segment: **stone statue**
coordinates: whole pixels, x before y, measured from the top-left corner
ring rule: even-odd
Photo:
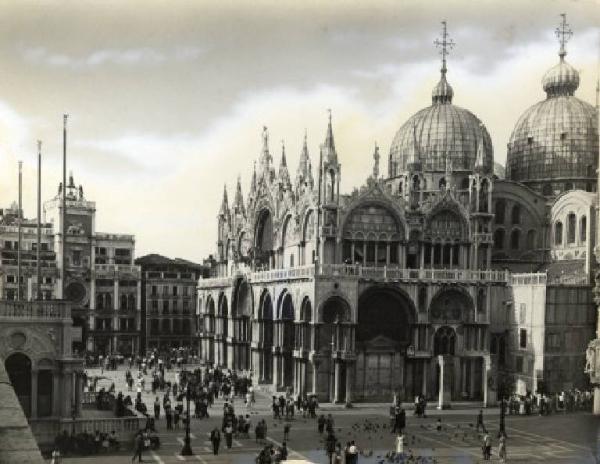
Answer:
[[[595,372],[596,356],[596,352],[595,347],[590,344],[587,349],[586,352],[586,360],[585,373],[589,374],[591,376],[589,377],[594,377]]]

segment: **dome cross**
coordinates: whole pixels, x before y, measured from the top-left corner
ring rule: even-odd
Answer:
[[[449,54],[450,50],[455,47],[455,42],[450,38],[447,32],[447,22],[442,20],[442,35],[441,39],[436,39],[433,44],[438,48],[440,48],[440,54],[442,57],[442,68],[441,70],[442,74],[445,74],[447,70],[446,65],[446,58]]]
[[[565,45],[570,39],[573,35],[572,29],[571,31],[570,26],[566,21],[566,15],[567,14],[563,13],[560,15],[562,18],[561,24],[555,30],[556,37],[559,39],[560,47],[559,55],[562,60],[567,53],[566,52]]]

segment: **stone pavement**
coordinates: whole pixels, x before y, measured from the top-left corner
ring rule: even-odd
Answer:
[[[548,416],[506,417],[508,462],[556,464],[596,463],[595,458],[600,420],[590,414],[579,413]],[[482,435],[474,430],[478,405],[472,407],[440,411],[430,410],[426,419],[417,419],[407,408],[407,427],[405,431],[405,450],[411,450],[414,456],[422,456],[420,463],[481,463],[481,445]],[[251,438],[237,438],[231,450],[225,450],[223,439],[220,456],[213,456],[208,436],[211,429],[220,425],[222,416],[222,401],[218,400],[210,411],[211,419],[192,419],[192,449],[196,455],[189,457],[179,456],[185,433],[183,429],[166,432],[164,418],[159,420],[158,429],[162,444],[159,450],[145,453],[145,462],[168,464],[189,461],[208,464],[225,463],[237,464],[252,463],[262,447]],[[324,404],[319,413],[331,413],[335,420],[335,434],[342,443],[353,439],[364,453],[358,461],[362,464],[384,464],[385,454],[394,447],[394,438],[389,429],[388,405],[359,405],[348,410],[336,405]],[[297,417],[291,422],[290,459],[302,459],[316,463],[326,463],[323,441],[316,428],[316,421]],[[268,426],[268,441],[277,445],[283,440],[283,421],[272,420],[269,397],[259,395],[256,407],[251,414],[253,424],[265,416]],[[66,458],[64,463],[105,463],[114,464],[130,462],[132,452],[127,448],[116,455]],[[498,409],[486,409],[484,413],[486,426],[492,437],[494,454],[493,461],[498,462],[497,451]],[[124,370],[109,372],[107,376],[116,376],[118,392],[120,384],[124,385]],[[236,414],[247,413],[242,400],[235,400]],[[147,393],[144,398],[150,408],[153,397]],[[442,431],[435,429],[438,416],[442,421]]]

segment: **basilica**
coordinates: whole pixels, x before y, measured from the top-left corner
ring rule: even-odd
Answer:
[[[431,104],[403,122],[390,144],[386,173],[380,167],[380,148],[374,147],[372,171],[365,183],[348,194],[340,193],[343,153],[337,153],[331,114],[317,155],[310,155],[306,135],[295,177],[287,166],[285,148],[276,167],[266,127],[262,132],[262,149],[245,199],[239,179],[231,202],[225,189],[217,218],[218,237],[216,275],[198,282],[199,345],[202,358],[213,365],[252,371],[257,383],[270,390],[316,395],[323,401],[343,402],[409,400],[421,394],[445,407],[458,400],[478,400],[489,406],[508,391],[552,391],[585,386],[585,349],[594,332],[596,318],[591,289],[595,267],[598,148],[598,109],[576,97],[580,74],[566,60],[566,45],[570,33],[565,18],[556,33],[560,40],[559,60],[541,79],[545,98],[524,111],[508,142],[506,170],[494,162],[492,142],[485,124],[470,111],[454,104],[456,99],[447,76],[447,58],[450,42],[443,22],[441,75],[432,92]]]

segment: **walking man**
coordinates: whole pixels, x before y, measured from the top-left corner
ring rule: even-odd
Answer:
[[[221,437],[219,429],[216,426],[211,433],[210,436],[210,440],[212,444],[213,448],[213,454],[218,456]]]
[[[136,457],[138,457],[138,462],[142,462],[143,461],[142,456],[142,454],[144,446],[144,440],[141,433],[138,433],[135,438],[134,445],[134,454],[132,458],[132,462],[135,462]]]

